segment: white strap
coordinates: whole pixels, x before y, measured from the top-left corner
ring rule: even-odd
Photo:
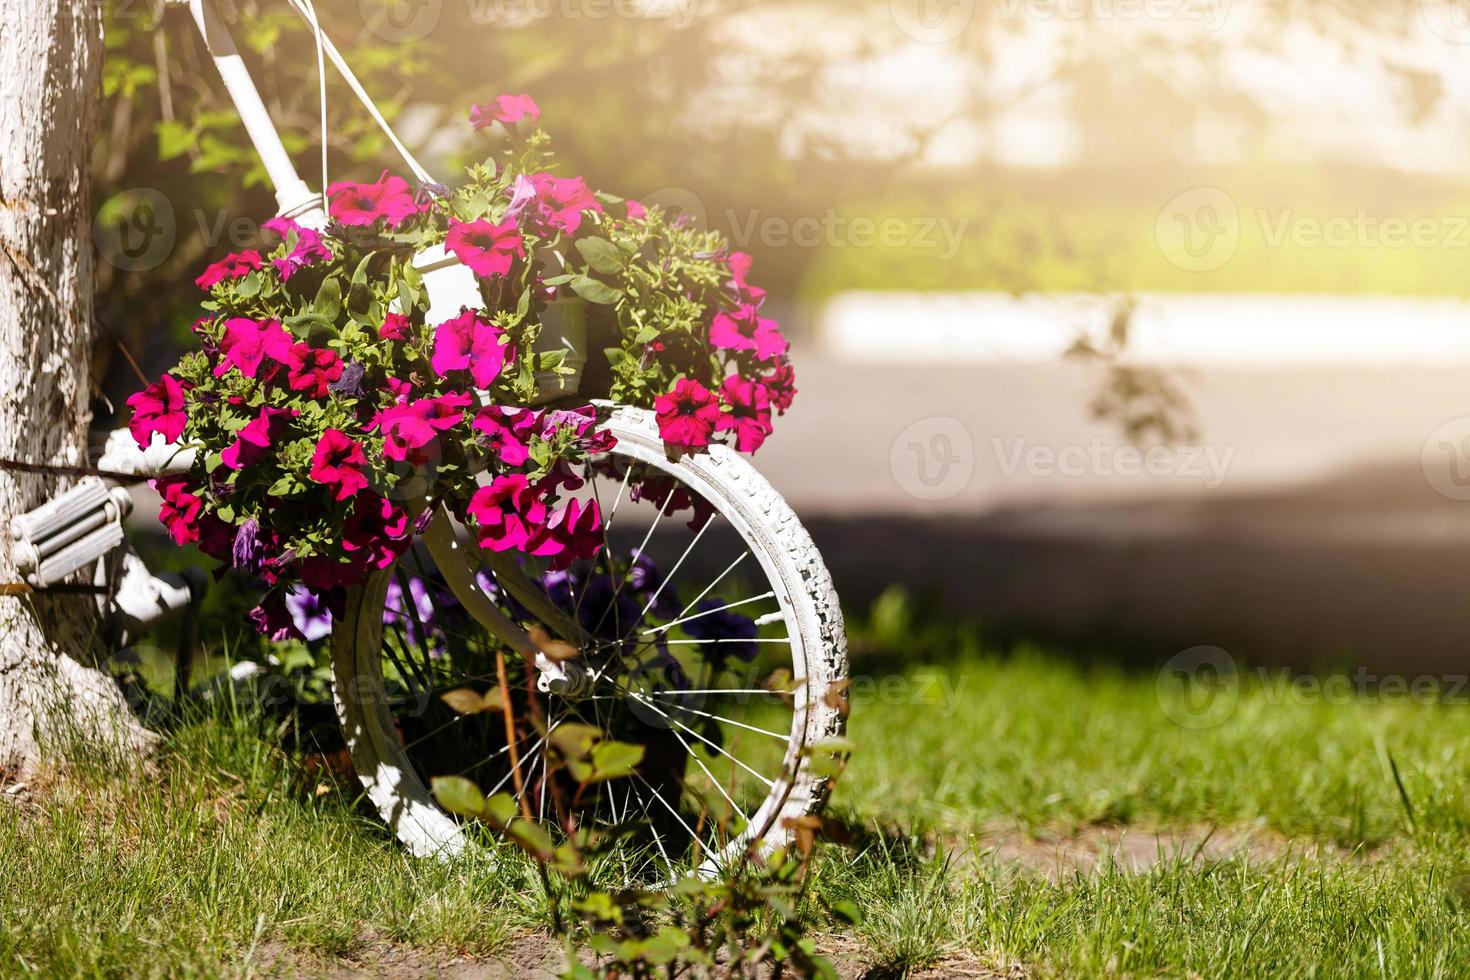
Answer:
[[[334,44],[320,27],[310,0],[287,0],[313,31],[318,47],[319,59],[323,50],[344,80],[398,152],[416,178],[422,183],[432,183],[433,179],[412,155],[383,116],[372,99],[366,92]],[[325,129],[325,80],[323,75],[321,82],[321,91],[323,107],[323,194],[326,188],[325,163],[326,146]]]

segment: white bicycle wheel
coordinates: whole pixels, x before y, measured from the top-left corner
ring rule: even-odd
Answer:
[[[830,779],[808,763],[806,747],[841,734],[845,726],[846,641],[841,613],[829,573],[804,528],[784,501],[746,459],[724,446],[671,460],[647,410],[617,406],[604,425],[618,440],[612,452],[585,465],[581,495],[600,502],[605,544],[596,558],[556,573],[527,558],[524,571],[548,599],[592,636],[577,662],[594,679],[576,696],[542,694],[548,724],[581,720],[646,746],[645,764],[633,776],[604,785],[591,811],[594,819],[625,826],[633,817],[648,817],[642,876],[666,877],[690,867],[718,868],[758,841],[771,848],[789,842],[793,819],[820,811]],[[494,683],[485,656],[498,642],[479,624],[487,604],[527,625],[537,619],[488,572],[479,549],[441,511],[422,539],[456,601],[459,627],[441,628],[420,621],[414,601],[385,646],[384,607],[392,581],[402,597],[424,590],[404,575],[403,565],[425,567],[419,555],[351,590],[332,645],[336,705],[349,750],[368,797],[397,836],[417,855],[457,855],[467,844],[466,827],[436,806],[426,784],[435,775],[465,775],[490,793],[520,783],[533,808],[546,812],[545,738],[530,730],[507,739],[502,714],[462,714],[442,696],[448,691],[487,691]],[[533,669],[514,655],[516,690]],[[512,741],[520,772],[508,771]],[[698,500],[713,516],[700,523]]]

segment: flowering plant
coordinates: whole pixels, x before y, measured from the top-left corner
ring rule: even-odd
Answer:
[[[749,283],[750,258],[677,215],[591,190],[580,177],[557,177],[537,105],[527,96],[504,96],[471,112],[471,124],[499,139],[498,150],[467,170],[461,187],[411,186],[386,172],[373,183],[334,183],[328,190],[330,223],[320,232],[280,217],[265,224],[275,246],[231,254],[207,267],[195,282],[210,295],[194,328],[201,347],[131,399],[131,432],[141,447],[158,440],[197,450],[190,470],[155,482],[164,502],[160,516],[173,539],[261,577],[274,588],[252,617],[276,639],[297,634],[284,600],[298,581],[318,593],[361,582],[372,569],[389,567],[432,516],[424,501],[444,502],[474,525],[482,547],[546,556],[555,568],[596,554],[602,518],[595,501],[579,502],[574,464],[611,447],[591,398],[651,408],[670,452],[697,452],[719,440],[745,451],[757,450],[795,393],[786,340],[762,310],[765,292]],[[583,306],[597,353],[577,392],[564,398],[544,380],[572,374],[566,349],[537,342],[555,304]],[[429,290],[414,258],[436,245],[474,273],[480,303],[431,319]]]

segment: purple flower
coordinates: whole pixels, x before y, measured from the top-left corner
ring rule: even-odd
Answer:
[[[366,371],[360,362],[353,361],[345,363],[340,377],[329,385],[329,392],[345,397],[358,398],[362,396],[362,382]]]
[[[296,628],[308,642],[323,639],[332,633],[332,616],[329,606],[321,595],[304,587],[299,587],[287,592],[285,596],[285,605]]]
[[[233,542],[231,557],[233,567],[251,572],[258,571],[264,556],[264,547],[260,539],[260,524],[256,519],[250,518],[241,524]]]
[[[758,646],[753,642],[738,642],[755,640],[757,629],[753,618],[720,608],[728,604],[724,599],[709,598],[701,601],[696,607],[697,615],[688,620],[682,627],[691,638],[706,641],[698,647],[709,661],[718,662],[733,656],[745,662],[754,661]]]

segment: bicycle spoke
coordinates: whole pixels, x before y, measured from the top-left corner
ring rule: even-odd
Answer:
[[[642,631],[640,635],[647,636],[661,633],[685,623],[734,608],[777,596],[773,589],[761,595],[733,602],[689,616],[684,616],[663,625]]]
[[[732,755],[722,747],[713,742],[703,735],[662,710],[658,706],[636,694],[631,695],[662,716],[731,760],[771,788],[776,787],[776,781],[766,777],[752,768],[742,760]]]

